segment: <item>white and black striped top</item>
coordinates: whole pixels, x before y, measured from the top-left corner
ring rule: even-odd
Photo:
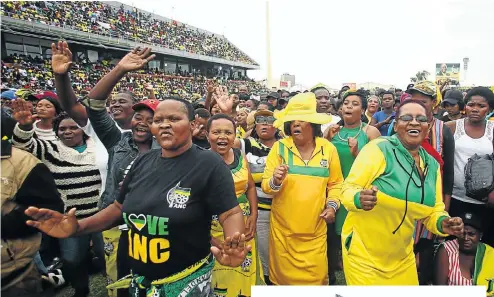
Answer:
[[[77,209],[76,214],[77,218],[83,218],[88,217],[99,211],[97,205],[101,188],[101,178],[98,168],[95,164],[96,153],[95,150],[95,145],[90,137],[86,142],[87,148],[84,152],[80,153],[74,149],[66,146],[60,140],[50,141],[33,138],[34,130],[28,131],[21,130],[17,124],[14,130],[13,143],[16,147],[27,151],[31,153],[39,159],[49,168],[53,175],[57,186],[65,205],[65,212],[75,207]]]

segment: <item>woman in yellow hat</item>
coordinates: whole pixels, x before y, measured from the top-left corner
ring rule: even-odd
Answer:
[[[274,144],[268,156],[262,182],[262,190],[267,194],[272,195],[271,218],[269,241],[269,278],[275,285],[323,285],[328,283],[327,243],[326,242],[327,222],[334,222],[336,212],[340,204],[338,197],[343,179],[337,152],[334,146],[327,140],[322,138],[320,125],[331,121],[331,115],[316,113],[316,99],[314,93],[302,93],[292,98],[284,110],[274,114],[276,120],[274,127],[283,127],[286,137]]]

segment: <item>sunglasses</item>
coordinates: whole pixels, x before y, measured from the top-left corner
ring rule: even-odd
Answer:
[[[257,116],[255,119],[255,123],[258,124],[266,124],[271,125],[275,122],[275,118],[272,116]]]
[[[428,118],[425,116],[420,116],[414,117],[411,115],[405,115],[401,116],[397,119],[406,122],[410,122],[414,120],[414,118],[417,122],[422,123],[426,123],[428,122]]]

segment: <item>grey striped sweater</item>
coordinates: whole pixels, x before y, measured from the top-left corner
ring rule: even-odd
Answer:
[[[13,143],[16,147],[27,151],[31,153],[39,159],[49,168],[53,175],[57,186],[65,205],[65,212],[74,207],[77,209],[76,214],[77,218],[83,218],[88,217],[98,212],[98,203],[101,186],[101,179],[99,171],[95,163],[96,152],[95,151],[95,145],[90,137],[87,141],[87,148],[84,152],[80,153],[72,148],[65,146],[60,140],[49,141],[33,138],[34,130],[28,131],[21,130],[17,124],[14,130]]]

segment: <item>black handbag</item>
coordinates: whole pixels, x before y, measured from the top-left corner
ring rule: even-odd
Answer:
[[[487,202],[488,196],[494,189],[494,154],[480,156],[476,154],[470,158],[469,158],[464,170],[465,178],[465,182],[466,194],[467,196],[482,202]]]

